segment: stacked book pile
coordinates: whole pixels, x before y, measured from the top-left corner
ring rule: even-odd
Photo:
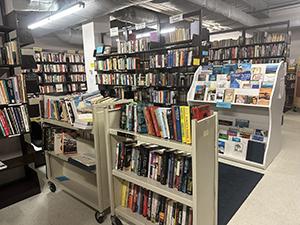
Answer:
[[[0,50],[0,64],[6,64],[13,65],[20,64],[20,55],[18,50],[17,43],[16,41],[12,41],[4,43],[4,47],[1,47]]]
[[[121,189],[121,206],[127,208],[131,209],[132,212],[139,214],[146,218],[153,223],[158,224],[173,225],[171,224],[178,225],[178,224],[185,225],[193,225],[193,212],[192,208],[172,200],[153,192],[131,183],[123,182]]]
[[[193,107],[187,106],[178,106],[166,107],[148,106],[143,103],[133,103],[122,106],[121,111],[120,124],[120,128],[123,129],[140,133],[146,133],[155,136],[174,140],[188,144],[191,144],[192,139],[191,134],[191,119],[199,120],[212,114],[208,105],[202,106]]]
[[[143,144],[138,144],[132,141],[126,141],[128,142],[117,143],[116,154],[115,169],[133,172],[139,176],[147,177],[156,181],[163,185],[166,185],[170,188],[174,188],[181,192],[192,195],[192,159],[191,154],[181,152],[177,150],[165,148],[157,145]]]
[[[8,104],[25,103],[27,98],[26,94],[25,75],[21,74],[14,77],[0,80],[0,104]]]
[[[4,137],[8,137],[8,136],[20,134],[25,133],[30,131],[30,127],[29,124],[27,107],[24,105],[22,105],[18,107],[11,107],[5,108],[0,110],[0,136]]]

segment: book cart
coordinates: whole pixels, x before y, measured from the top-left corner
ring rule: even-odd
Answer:
[[[255,128],[267,131],[268,135],[261,141],[252,140],[252,151],[247,153],[247,147],[241,147],[243,146],[247,146],[249,142],[245,145],[243,138],[240,143],[235,142],[230,139],[226,140],[221,140],[219,135],[219,141],[225,142],[225,146],[222,147],[222,151],[220,151],[220,142],[219,145],[219,161],[239,167],[262,172],[268,167],[281,150],[281,130],[283,110],[285,99],[285,85],[286,63],[282,62],[281,63],[265,64],[252,64],[251,67],[261,67],[263,71],[269,66],[272,68],[274,76],[274,81],[268,104],[262,105],[258,104],[230,103],[216,100],[212,101],[199,100],[195,100],[195,94],[196,86],[204,82],[200,78],[201,74],[211,74],[211,70],[204,69],[203,67],[199,67],[195,74],[193,83],[188,94],[188,101],[190,105],[197,105],[210,104],[218,114],[219,124],[218,129],[223,129],[223,125],[220,125],[220,120],[234,120],[238,119],[250,121],[250,128]],[[257,90],[250,89],[248,93],[255,92]],[[237,91],[243,91],[240,87]]]
[[[193,224],[202,225],[217,225],[217,209],[218,187],[218,165],[216,145],[216,127],[217,115],[215,114],[201,121],[192,121],[192,145],[183,144],[179,142],[163,139],[149,135],[126,131],[119,128],[120,114],[120,109],[105,109],[105,133],[107,152],[108,174],[109,188],[112,220],[112,224],[120,224],[120,219],[127,223],[137,225],[147,225],[154,224],[141,215],[134,213],[129,209],[121,206],[121,188],[122,182],[127,181],[172,200],[176,201],[193,209]],[[155,181],[149,178],[139,176],[132,172],[118,170],[113,166],[115,161],[115,149],[117,141],[132,139],[142,143],[148,143],[179,150],[188,153],[192,153],[192,165],[193,195],[189,195],[170,188]]]
[[[42,119],[43,124],[52,125],[69,129],[82,134],[81,137],[86,140],[80,139],[81,144],[80,153],[88,153],[95,155],[96,160],[96,169],[91,171],[78,166],[71,163],[68,155],[60,154],[56,154],[52,151],[45,151],[46,159],[48,183],[50,191],[55,192],[56,190],[56,186],[78,199],[92,208],[96,210],[95,217],[100,224],[104,221],[105,217],[109,211],[109,195],[108,190],[106,154],[104,130],[104,122],[103,111],[104,107],[113,107],[117,104],[128,101],[123,100],[119,101],[116,101],[112,103],[103,103],[93,106],[93,126],[92,130],[87,130],[79,129],[68,123],[54,120],[52,119]],[[59,181],[56,177],[67,176],[68,180]]]

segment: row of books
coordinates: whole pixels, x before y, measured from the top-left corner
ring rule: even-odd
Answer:
[[[155,103],[162,104],[166,104],[170,105],[171,104],[175,104],[177,103],[177,99],[176,98],[178,94],[178,92],[173,90],[159,90],[149,89],[149,92],[150,102]]]
[[[84,55],[80,54],[73,54],[67,53],[66,56],[69,62],[72,63],[84,63]]]
[[[221,49],[213,50],[215,49],[210,49],[209,52],[209,60],[216,60],[233,59],[237,59],[239,55],[239,48],[237,47],[233,47],[231,48]]]
[[[126,41],[118,41],[117,44],[117,52],[120,53],[128,53],[139,52],[149,50],[149,44],[148,44],[150,40],[149,38],[143,38],[134,40]]]
[[[52,85],[48,85],[42,86],[41,85],[39,86],[40,92],[41,94],[45,94],[60,93],[66,92],[66,89],[63,84],[56,84]]]
[[[211,47],[215,48],[224,47],[228,47],[240,45],[243,43],[243,39],[244,38],[240,37],[237,39],[226,39],[213,41],[211,44]]]
[[[168,34],[165,38],[167,43],[172,43],[176,42],[183,41],[191,39],[190,30],[185,28],[176,28],[176,30],[172,32],[168,33]]]
[[[189,87],[193,80],[193,74],[173,73],[155,73],[137,74],[115,73],[109,74],[101,74],[97,75],[97,83],[101,85],[115,85],[138,86],[160,86],[167,87],[165,86],[174,87]]]
[[[44,82],[48,83],[57,82],[65,82],[66,75],[65,77],[65,75],[61,75],[55,74],[51,75],[43,74],[43,76],[39,76],[39,79],[41,83]]]
[[[239,58],[244,58],[263,57],[282,56],[284,56],[286,51],[286,44],[280,44],[282,43],[278,44],[262,45],[258,45],[250,47],[244,47],[240,49],[239,54]]]
[[[192,195],[192,161],[191,154],[187,154],[173,149],[167,149],[158,145],[144,144],[138,144],[134,141],[129,141],[125,142],[117,143],[116,152],[115,168],[119,170],[130,171],[140,176],[147,177],[156,181],[163,185],[166,185],[170,188],[174,188],[181,192]]]
[[[25,103],[27,98],[26,91],[25,75],[21,74],[10,78],[0,80],[0,104],[10,104],[21,103]]]
[[[149,67],[152,68],[157,68],[172,67],[191,66],[193,65],[193,50],[189,49],[179,49],[175,50],[169,50],[167,54],[158,54],[150,56],[150,60]]]
[[[85,72],[85,66],[80,64],[76,65],[70,65],[69,70],[70,68],[70,72]]]
[[[275,33],[259,32],[255,32],[251,38],[246,38],[245,43],[248,44],[256,44],[265,43],[276,42],[287,41],[287,38],[285,33]]]
[[[87,84],[85,83],[76,84],[72,83],[74,84],[67,84],[67,91],[70,92],[83,92],[87,91]]]
[[[11,107],[5,108],[0,110],[0,131],[1,129],[0,135],[3,137],[7,137],[11,135],[15,135],[25,133],[30,131],[30,127],[29,124],[27,107],[24,105],[22,105],[18,107]]]
[[[95,70],[101,71],[122,70],[128,70],[139,69],[140,67],[139,59],[135,57],[128,57],[126,58],[111,58],[104,60],[100,60],[95,62]]]
[[[192,137],[191,136],[191,119],[199,120],[211,114],[209,106],[196,107],[182,106],[163,107],[149,106],[143,103],[133,103],[122,106],[121,112],[120,123],[120,128],[131,131],[142,133],[147,133],[151,135],[168,139],[176,140],[184,143],[191,144]]]
[[[41,67],[37,69],[41,69],[38,71],[42,72],[46,72],[44,73],[51,72],[67,72],[67,66],[64,64],[50,64],[45,65],[41,65]]]
[[[85,82],[86,80],[86,75],[84,74],[71,74],[69,77],[72,82]]]
[[[12,41],[4,43],[4,46],[0,48],[0,64],[3,64],[16,65],[20,64],[20,54],[18,49],[17,42],[15,41]]]
[[[67,61],[71,62],[72,63],[83,63],[84,61],[84,56],[81,54],[75,54],[60,52],[35,52],[34,57],[36,62],[46,62],[63,63],[67,63]]]
[[[123,182],[121,188],[121,205],[122,207],[131,209],[132,212],[141,215],[146,218],[153,223],[157,224],[168,225],[193,225],[193,212],[192,208],[160,195],[156,193],[143,188],[134,184]]]

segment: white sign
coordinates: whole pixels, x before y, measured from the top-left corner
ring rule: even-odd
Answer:
[[[118,27],[114,27],[110,29],[110,37],[115,37],[119,35],[119,32]]]
[[[138,30],[145,29],[146,27],[146,23],[145,22],[143,23],[135,24],[135,29]]]
[[[169,20],[170,24],[178,22],[183,20],[183,14],[180,14],[176,15],[169,17]]]

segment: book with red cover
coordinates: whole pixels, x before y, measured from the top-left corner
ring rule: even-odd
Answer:
[[[150,106],[149,109],[151,116],[154,127],[155,133],[157,137],[161,137],[161,132],[159,128],[158,122],[156,117],[155,110],[159,107],[154,106]]]
[[[156,136],[154,135],[156,135],[152,119],[150,113],[150,111],[148,107],[145,107],[144,109],[144,113],[147,126],[148,130],[148,134]]]
[[[210,106],[208,105],[203,105],[201,106],[196,106],[192,107],[191,111],[192,113],[192,119],[201,120],[204,118],[205,118],[211,115],[211,113]]]
[[[135,186],[131,183],[129,183],[128,198],[127,204],[128,202],[127,207],[131,209],[133,204],[133,186]]]
[[[10,130],[6,119],[2,111],[0,111],[0,121],[2,125],[2,128],[3,126],[5,132],[5,136],[9,136],[10,134]]]
[[[144,190],[143,206],[143,216],[146,217],[147,217],[148,209],[148,204],[149,192],[148,190]]]

